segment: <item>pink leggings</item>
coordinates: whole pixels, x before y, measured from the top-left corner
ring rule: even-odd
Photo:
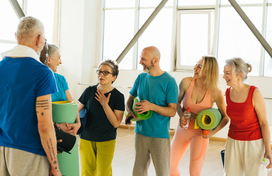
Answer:
[[[200,129],[194,129],[193,124],[194,126],[194,120],[191,120],[188,129],[184,129],[182,128],[178,125],[174,136],[172,141],[171,148],[171,176],[180,176],[180,172],[178,167],[181,160],[189,146],[190,144],[190,161],[189,168],[190,176],[199,176],[201,175],[201,171],[204,163],[206,153],[208,146],[209,140],[202,137],[202,130]]]

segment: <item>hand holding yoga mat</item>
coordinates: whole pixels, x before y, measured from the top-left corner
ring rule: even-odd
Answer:
[[[222,118],[222,116],[219,110],[215,108],[212,108],[201,111],[199,114],[198,114],[195,121],[195,125],[194,128],[197,129],[202,128],[200,129],[208,130],[212,130],[216,128],[220,122]]]
[[[138,106],[136,105],[139,101],[140,100],[136,97],[135,99],[134,97],[133,107],[132,105],[132,110],[136,118],[135,120],[132,116],[128,118],[127,122],[128,121],[127,123],[126,121],[126,124],[129,123],[130,120],[135,121],[144,120],[149,119],[152,115],[153,111],[149,111],[139,114],[138,113],[135,108]],[[125,115],[126,117],[128,113],[126,112],[128,111],[125,111]]]

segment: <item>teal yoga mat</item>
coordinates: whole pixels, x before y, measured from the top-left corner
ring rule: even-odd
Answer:
[[[62,175],[69,176],[78,176],[79,174],[79,158],[77,141],[76,141],[74,146],[70,152],[71,154],[65,153],[67,152],[62,152],[61,154],[57,154],[58,161],[59,163],[59,167]],[[70,101],[59,101],[57,102],[53,102],[52,105],[52,111],[53,121],[57,123],[61,123],[65,122],[70,123],[75,123],[77,114],[77,105]]]
[[[140,101],[139,100],[136,96],[136,98],[134,98],[133,107],[132,105],[133,110],[132,108],[134,114],[136,118],[135,120],[134,118],[130,120],[134,121],[145,120],[150,118],[152,116],[153,112],[154,111],[148,111],[141,114],[137,114],[137,110],[136,112],[135,109],[137,106],[136,104]],[[128,113],[126,112],[128,111],[125,111],[125,115],[126,117]]]
[[[211,109],[204,110],[199,113],[196,118],[195,125],[195,130],[197,127],[196,128],[197,124],[201,129],[208,130],[212,130],[217,127],[217,126],[220,122],[222,118],[222,116],[219,110],[215,108],[209,108]]]

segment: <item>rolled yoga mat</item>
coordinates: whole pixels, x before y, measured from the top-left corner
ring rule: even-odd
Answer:
[[[152,115],[153,111],[148,111],[140,114],[136,114],[139,112],[135,111],[135,108],[138,106],[136,105],[139,101],[140,100],[136,97],[135,99],[134,97],[134,100],[132,108],[134,114],[136,118],[136,119],[133,118],[130,120],[135,121],[144,120],[149,119]],[[128,113],[126,112],[128,111],[125,111],[125,115],[126,117]]]
[[[75,104],[71,101],[59,101],[57,102],[52,102],[52,111],[53,121],[57,123],[61,123],[65,122],[70,124],[75,123],[77,114],[77,104]],[[71,155],[65,152],[60,153],[62,154],[57,154],[58,161],[59,163],[59,167],[62,175],[69,176],[78,176],[79,174],[79,158],[77,142],[76,140],[74,147],[70,150]]]
[[[222,116],[219,110],[215,108],[211,108],[201,111],[197,116],[195,122],[195,129],[199,129],[200,128],[206,130],[212,130],[217,127],[217,126],[220,122],[222,118]]]

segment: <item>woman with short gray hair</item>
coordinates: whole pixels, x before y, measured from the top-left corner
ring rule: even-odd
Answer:
[[[123,114],[125,109],[124,100],[124,96],[122,93],[112,86],[112,84],[116,79],[119,73],[118,66],[114,61],[110,60],[103,61],[98,67],[98,70],[96,71],[98,80],[98,84],[93,86],[88,87],[83,93],[79,99],[78,113],[84,108],[88,109],[87,110],[87,116],[86,114],[87,121],[86,125],[81,134],[80,145],[80,152],[81,170],[82,176],[86,175],[91,176],[95,175],[98,176],[112,176],[112,166],[111,166],[114,154],[116,139],[117,132],[117,128],[120,124],[123,118]]]
[[[73,99],[69,89],[68,84],[64,76],[61,75],[57,73],[57,68],[61,63],[62,65],[61,57],[59,49],[59,47],[53,44],[48,44],[48,50],[46,44],[45,46],[42,52],[41,51],[40,61],[49,67],[54,73],[54,75],[58,90],[59,91],[51,95],[52,102],[59,101],[73,101]],[[72,148],[71,153],[72,154],[64,153],[58,154],[58,158],[60,167],[60,170],[63,175],[70,176],[79,175],[79,171],[78,146],[76,145]],[[72,135],[76,135],[78,130],[79,129],[81,125],[79,117],[79,115],[77,115],[75,123],[70,124],[65,122],[61,123],[57,124],[59,123],[54,122],[55,125],[65,132],[69,133]]]
[[[258,88],[252,85],[245,84],[243,80],[247,79],[247,75],[252,69],[251,65],[245,62],[240,58],[226,60],[226,64],[224,67],[224,74],[223,78],[225,79],[228,86],[231,86],[226,90],[227,114],[231,120],[225,150],[225,164],[224,162],[226,176],[239,176],[246,175],[263,176],[267,175],[266,169],[272,168],[272,163],[270,143],[270,131],[266,113],[265,102]],[[266,168],[261,164],[262,158],[269,158],[270,163]]]

